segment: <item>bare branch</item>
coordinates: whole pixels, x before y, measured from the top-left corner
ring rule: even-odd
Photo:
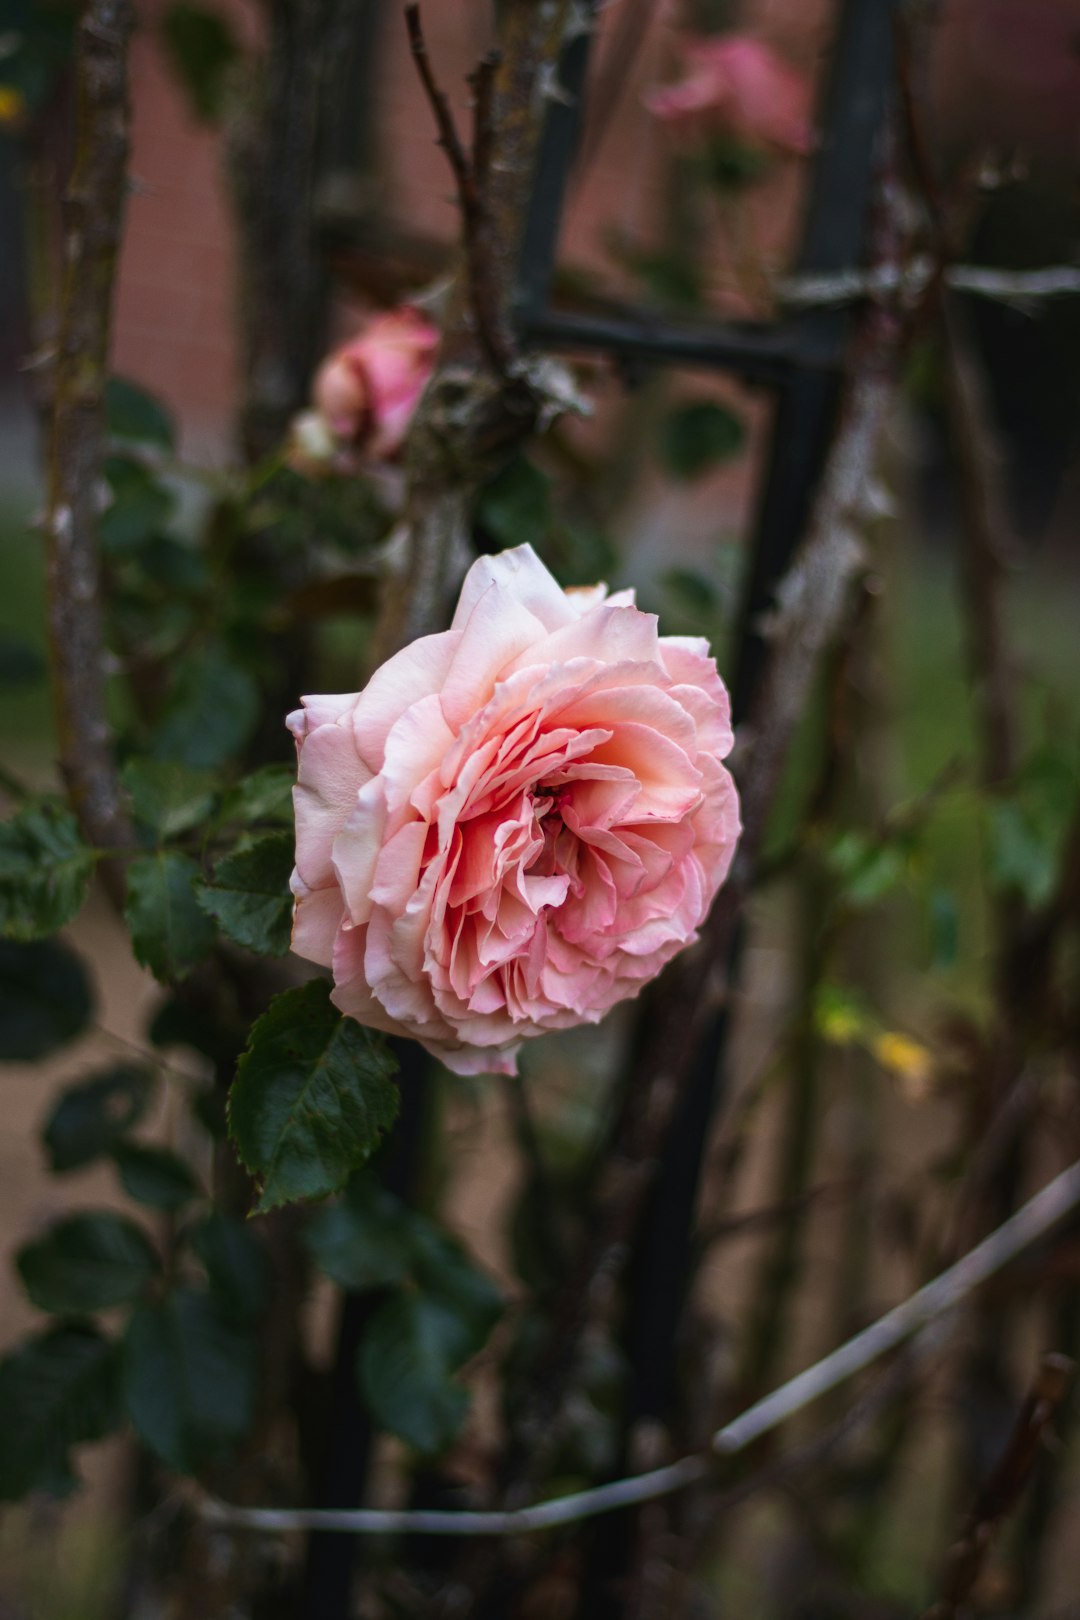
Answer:
[[[923,295],[935,272],[935,260],[928,254],[916,254],[901,265],[885,265],[867,270],[856,268],[835,273],[794,275],[780,280],[774,289],[784,307],[804,309],[837,306],[901,291],[910,298]],[[1066,296],[1080,294],[1080,266],[1062,265],[1019,271],[956,263],[943,270],[942,279],[951,290],[1024,307]]]
[[[199,1507],[210,1522],[232,1528],[274,1532],[314,1529],[358,1534],[411,1533],[456,1536],[506,1536],[540,1532],[669,1495],[707,1477],[713,1465],[709,1456],[731,1457],[743,1451],[822,1396],[953,1311],[977,1289],[1042,1238],[1080,1203],[1080,1163],[1075,1163],[1055,1178],[1004,1224],[943,1273],[836,1350],[759,1401],[716,1432],[707,1453],[694,1453],[662,1468],[524,1508],[491,1511],[361,1510],[302,1510],[245,1508],[203,1497]],[[1034,1408],[1026,1426],[1029,1430],[1041,1412],[1042,1406]],[[1052,1414],[1040,1421],[1040,1432]]]
[[[927,1611],[924,1620],[956,1620],[979,1577],[995,1530],[1022,1492],[1037,1461],[1048,1425],[1052,1422],[1072,1382],[1075,1366],[1068,1357],[1052,1353],[1044,1356],[1034,1385],[1022,1407],[1003,1456],[981,1492],[961,1535],[948,1554],[941,1598]]]
[[[133,842],[123,809],[106,719],[104,645],[97,539],[97,516],[105,427],[104,406],[115,277],[124,213],[129,132],[127,50],[133,23],[131,0],[90,0],[80,24],[76,70],[79,107],[76,166],[64,203],[66,259],[53,387],[45,518],[49,632],[61,769],[84,837],[98,848],[123,848]],[[121,890],[122,874],[116,863],[102,863],[103,874],[114,896]]]

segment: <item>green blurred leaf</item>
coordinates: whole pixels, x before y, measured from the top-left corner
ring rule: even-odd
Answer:
[[[250,825],[261,822],[279,822],[292,827],[294,818],[293,813],[292,792],[296,777],[295,766],[267,765],[245,776],[226,796],[222,809],[222,818],[226,821],[235,821]]]
[[[190,1166],[177,1154],[165,1148],[150,1144],[122,1141],[115,1144],[111,1152],[123,1189],[135,1202],[156,1209],[175,1210],[201,1195],[201,1188]]]
[[[103,549],[113,557],[137,550],[158,536],[166,526],[175,506],[175,497],[144,464],[127,457],[113,456],[106,461],[104,471],[113,496],[112,502],[99,519],[98,533]]]
[[[843,897],[851,905],[857,907],[870,906],[883,898],[903,880],[907,867],[908,851],[897,842],[871,838],[856,830],[849,830],[839,835],[827,850],[826,856],[829,867],[840,880]]]
[[[183,1287],[175,1289],[162,1303],[141,1305],[133,1314],[125,1338],[123,1379],[126,1407],[139,1436],[156,1455],[178,1472],[193,1473],[205,1462],[226,1453],[251,1428],[257,1389],[257,1361],[253,1338],[224,1317],[213,1297],[204,1291]]]
[[[258,690],[254,677],[235,663],[221,647],[212,645],[192,654],[182,665],[153,745],[154,756],[198,768],[217,769],[242,752],[258,721]]]
[[[175,432],[171,416],[162,403],[136,384],[125,378],[115,376],[108,379],[105,390],[107,429],[113,437],[154,444],[166,450],[172,450],[175,445]]]
[[[0,827],[0,932],[13,939],[29,940],[55,933],[78,913],[86,897],[94,870],[94,854],[83,842],[74,816],[57,802],[45,799],[28,803]]]
[[[0,1447],[0,1501],[15,1501],[35,1489],[63,1488],[72,1482],[68,1453],[72,1446],[101,1438],[117,1427],[120,1421],[118,1347],[87,1323],[61,1323],[15,1347],[0,1363],[0,1410],[3,1414],[3,1443]]]
[[[134,1065],[119,1065],[63,1090],[42,1132],[51,1170],[60,1173],[81,1168],[107,1153],[142,1116],[151,1092],[152,1078],[148,1070]]]
[[[229,72],[242,50],[228,20],[219,10],[180,1],[167,9],[162,20],[162,34],[170,65],[184,90],[194,113],[203,122],[216,123],[223,114]]]
[[[444,1338],[455,1368],[480,1350],[489,1336],[502,1311],[502,1295],[490,1278],[473,1260],[458,1241],[426,1220],[417,1230],[414,1240],[413,1278],[422,1295],[445,1306],[456,1324],[456,1330],[445,1329]]]
[[[408,1275],[414,1252],[414,1234],[417,1217],[398,1199],[381,1188],[373,1176],[363,1174],[353,1178],[342,1201],[313,1211],[304,1230],[304,1241],[321,1271],[340,1287],[354,1292],[401,1282]]]
[[[190,1236],[191,1245],[203,1265],[213,1294],[222,1313],[230,1320],[245,1323],[257,1322],[269,1303],[272,1284],[272,1269],[269,1255],[247,1223],[237,1218],[214,1211],[192,1230]]]
[[[123,1304],[135,1299],[160,1271],[159,1258],[142,1228],[112,1212],[83,1212],[60,1220],[41,1237],[20,1247],[15,1261],[29,1298],[39,1309],[57,1313],[81,1313]]]
[[[45,661],[37,648],[6,630],[0,630],[0,683],[10,686],[20,686],[36,683],[44,679],[47,668]]]
[[[458,1435],[468,1407],[468,1394],[453,1378],[461,1327],[454,1312],[439,1301],[404,1292],[387,1301],[374,1313],[361,1347],[358,1364],[362,1390],[378,1423],[423,1453],[443,1451]]]
[[[960,918],[959,910],[954,896],[945,890],[935,890],[930,897],[932,934],[931,957],[932,966],[937,969],[946,969],[955,966],[959,952]]]
[[[94,998],[79,957],[54,940],[19,943],[0,940],[0,1061],[38,1061],[83,1032],[94,1014]]]
[[[179,981],[210,952],[216,938],[213,923],[200,908],[195,898],[194,885],[200,878],[199,865],[189,857],[175,852],[159,851],[132,861],[128,869],[128,893],[125,914],[136,959],[163,982]]]
[[[506,465],[481,491],[477,503],[476,520],[488,540],[495,543],[496,548],[506,548],[528,543],[540,551],[554,520],[551,479],[524,456],[518,456]]]
[[[737,454],[745,444],[745,427],[741,419],[728,408],[714,401],[699,400],[685,403],[673,409],[662,422],[660,432],[660,456],[665,469],[679,481],[691,481]]]
[[[286,954],[290,945],[293,903],[289,882],[294,863],[294,841],[292,833],[271,833],[255,838],[245,837],[235,849],[216,863],[211,883],[200,882],[195,891],[198,903],[232,941],[259,953],[280,956]]]
[[[217,780],[214,772],[195,769],[172,761],[139,758],[128,761],[122,772],[122,783],[130,795],[135,819],[162,840],[174,838],[207,820],[214,806]]]
[[[316,1198],[339,1189],[372,1152],[397,1115],[398,1093],[391,1080],[398,1067],[383,1037],[340,1015],[330,1002],[330,984],[318,979],[279,995],[251,1030],[248,1047],[240,1060],[229,1103],[230,1130],[242,1162],[262,1183],[259,1211],[301,1198]]]

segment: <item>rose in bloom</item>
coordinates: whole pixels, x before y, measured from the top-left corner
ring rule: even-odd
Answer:
[[[745,35],[734,34],[723,36],[695,36],[683,41],[681,75],[673,84],[652,89],[644,98],[649,111],[694,142],[713,136],[728,136],[754,149],[804,155],[812,149],[814,140],[809,114],[810,98],[808,82],[762,41]]]
[[[400,449],[421,396],[432,374],[439,331],[419,310],[406,305],[372,319],[361,333],[330,355],[317,371],[313,391],[316,416],[339,444],[364,451],[371,459],[389,459]]]
[[[298,744],[294,949],[333,970],[335,1004],[365,1025],[413,1037],[457,1073],[512,1072],[523,1039],[601,1018],[614,1004],[633,995],[694,937],[729,867],[740,827],[735,787],[722,762],[732,744],[728,697],[703,639],[658,635],[656,618],[635,608],[631,591],[609,596],[603,586],[564,593],[528,545],[477,560],[466,577],[450,630],[417,640],[383,665],[360,694],[308,697],[288,721]]]

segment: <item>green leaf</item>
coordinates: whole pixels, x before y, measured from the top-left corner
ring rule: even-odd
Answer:
[[[137,821],[164,841],[175,837],[206,821],[212,811],[216,796],[216,774],[210,771],[198,770],[172,761],[140,758],[128,761],[122,772],[122,783],[131,797],[133,811]]]
[[[155,444],[166,450],[173,450],[175,443],[175,432],[171,416],[162,404],[139,386],[122,377],[115,376],[108,379],[105,390],[106,415],[108,432],[114,437]]]
[[[104,469],[113,497],[112,502],[99,519],[98,533],[101,544],[110,555],[120,556],[137,550],[160,535],[166,527],[175,506],[175,497],[143,463],[124,456],[114,456],[107,459]]]
[[[403,1292],[385,1303],[375,1312],[361,1346],[358,1365],[361,1387],[377,1423],[420,1451],[431,1454],[442,1451],[457,1437],[468,1407],[468,1394],[452,1377],[461,1330],[455,1313],[437,1300]]]
[[[841,882],[841,891],[845,900],[854,907],[870,906],[882,899],[902,881],[907,869],[908,851],[901,843],[869,837],[854,829],[839,834],[827,852],[827,862]]]
[[[714,401],[699,400],[682,404],[671,411],[661,424],[660,453],[664,467],[673,477],[681,481],[691,481],[738,453],[745,443],[745,428],[742,420],[726,407]]]
[[[0,1363],[0,1410],[3,1414],[3,1443],[0,1447],[0,1500],[15,1501],[33,1490],[72,1483],[68,1452],[73,1445],[102,1438],[118,1425],[121,1415],[119,1400],[119,1361],[117,1346],[88,1324],[63,1322],[15,1347]]]
[[[247,775],[227,794],[222,810],[222,820],[236,821],[249,825],[265,821],[283,823],[291,827],[293,823],[292,789],[297,776],[294,766],[278,765],[267,765]]]
[[[342,1187],[351,1173],[367,1159],[395,1118],[399,1098],[391,1077],[398,1067],[383,1037],[340,1015],[330,1002],[330,984],[320,978],[279,995],[251,1030],[248,1048],[240,1060],[229,1103],[230,1131],[244,1165],[262,1182],[259,1212],[296,1199],[321,1197]]]
[[[44,659],[36,647],[6,630],[0,630],[0,683],[11,686],[21,686],[36,683],[44,678],[47,667]]]
[[[119,1142],[110,1150],[124,1191],[137,1203],[157,1209],[174,1210],[201,1195],[201,1188],[190,1166],[177,1154],[160,1146],[131,1142]]]
[[[214,1211],[192,1230],[190,1237],[191,1245],[206,1271],[208,1281],[219,1308],[228,1319],[243,1323],[255,1322],[263,1315],[269,1302],[272,1283],[272,1269],[269,1255],[248,1224],[239,1219]]]
[[[132,1065],[119,1065],[63,1090],[42,1132],[51,1171],[60,1173],[81,1168],[107,1153],[142,1116],[151,1092],[152,1078],[148,1070]]]
[[[53,800],[38,800],[26,805],[0,827],[0,932],[10,938],[25,940],[51,935],[64,926],[82,908],[93,874],[94,854],[82,841],[74,816]]]
[[[94,1014],[94,998],[80,959],[54,940],[18,943],[0,940],[0,1061],[38,1061],[83,1032]]]
[[[414,1254],[417,1217],[398,1199],[381,1188],[373,1176],[361,1174],[353,1178],[342,1201],[313,1211],[305,1229],[304,1240],[320,1270],[339,1286],[353,1292],[402,1282],[409,1272]]]
[[[524,456],[518,456],[509,462],[480,492],[475,519],[488,539],[502,549],[529,542],[539,551],[554,520],[551,479]]]
[[[195,891],[198,903],[228,937],[244,947],[267,955],[286,955],[290,945],[293,903],[289,882],[294,863],[294,841],[292,833],[273,833],[255,838],[247,838],[215,865],[211,884],[200,883]]]
[[[503,1309],[502,1295],[490,1278],[473,1260],[457,1241],[426,1220],[416,1231],[413,1268],[414,1279],[422,1295],[444,1305],[456,1324],[456,1330],[446,1327],[445,1338],[455,1368],[478,1352],[489,1336]]]
[[[57,1313],[81,1313],[123,1304],[137,1298],[160,1270],[159,1258],[142,1228],[112,1212],[86,1212],[61,1219],[40,1238],[24,1245],[17,1253],[16,1264],[29,1298],[39,1309]]]
[[[128,895],[125,914],[136,959],[164,983],[181,980],[212,948],[215,938],[214,925],[197,904],[193,887],[200,876],[199,867],[191,857],[174,852],[161,851],[132,861],[128,870]]]
[[[204,122],[215,123],[222,117],[229,71],[240,53],[240,47],[227,20],[219,11],[181,1],[169,7],[162,21],[163,38],[171,67],[186,93],[195,116]]]
[[[218,769],[243,750],[258,720],[258,688],[251,674],[233,662],[221,647],[211,646],[189,657],[181,668],[152,748],[155,756],[197,768]]]
[[[125,1338],[123,1379],[126,1407],[138,1434],[155,1454],[178,1472],[193,1473],[205,1462],[226,1453],[250,1428],[254,1414],[257,1385],[257,1360],[253,1338],[224,1317],[213,1297],[205,1291],[180,1286],[161,1304],[143,1304],[133,1313]]]

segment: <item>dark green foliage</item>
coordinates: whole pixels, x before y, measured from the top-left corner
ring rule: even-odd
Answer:
[[[293,765],[267,765],[246,775],[227,795],[222,810],[223,819],[249,825],[265,822],[293,825],[292,790],[297,775]]]
[[[666,470],[676,479],[689,482],[736,455],[743,447],[745,440],[745,425],[730,409],[712,400],[684,402],[670,412],[661,425],[660,455]]]
[[[35,647],[4,629],[0,634],[0,683],[10,686],[29,685],[43,680],[46,672],[45,661]]]
[[[408,1275],[414,1252],[416,1223],[423,1218],[405,1208],[401,1201],[381,1188],[371,1175],[362,1174],[353,1178],[342,1201],[314,1211],[305,1228],[305,1241],[320,1270],[342,1288],[357,1291],[401,1282]]]
[[[42,1310],[66,1314],[88,1312],[130,1302],[140,1296],[148,1283],[160,1273],[160,1260],[142,1228],[118,1214],[104,1211],[79,1213],[58,1221],[40,1238],[27,1243],[19,1250],[15,1261],[30,1300]]]
[[[391,1078],[398,1067],[382,1037],[341,1016],[329,1001],[330,985],[319,979],[278,996],[253,1027],[229,1098],[230,1131],[244,1165],[261,1181],[260,1212],[296,1199],[320,1197],[343,1186],[351,1173],[367,1159],[396,1116],[398,1097]]]
[[[114,376],[106,382],[105,399],[108,431],[113,437],[153,445],[165,450],[173,450],[175,443],[175,431],[171,416],[161,402],[134,383],[122,377]]]
[[[216,797],[216,774],[210,771],[195,769],[172,761],[138,758],[128,762],[122,773],[123,784],[131,797],[133,814],[139,824],[161,841],[171,839],[204,823],[211,813]]]
[[[179,1472],[194,1472],[205,1462],[226,1453],[252,1424],[257,1388],[257,1362],[254,1340],[226,1317],[212,1294],[182,1285],[160,1303],[140,1305],[133,1314],[125,1337],[123,1382],[126,1408],[138,1434],[156,1455]]]
[[[359,1371],[363,1391],[379,1423],[421,1451],[431,1453],[443,1450],[457,1435],[469,1404],[466,1392],[453,1378],[460,1338],[456,1317],[440,1301],[402,1292],[379,1309],[369,1327],[359,1357]]]
[[[90,984],[79,959],[68,949],[54,940],[19,943],[0,940],[0,1061],[38,1061],[83,1032],[93,1016],[94,1002]]]
[[[552,479],[524,456],[516,456],[480,491],[475,520],[492,549],[502,549],[528,543],[541,552],[546,537],[554,522]]]
[[[236,663],[220,645],[212,644],[191,654],[181,667],[153,743],[154,756],[196,768],[218,769],[242,751],[256,726],[259,712],[258,688],[252,674]]]
[[[63,1172],[79,1169],[108,1153],[141,1118],[149,1098],[152,1081],[149,1071],[137,1066],[124,1064],[105,1071],[65,1089],[54,1106],[42,1134],[52,1172]]]
[[[74,1484],[68,1453],[73,1445],[102,1438],[119,1424],[121,1413],[119,1401],[119,1361],[116,1345],[89,1324],[72,1322],[55,1326],[15,1347],[0,1363],[0,1411],[3,1415],[3,1442],[0,1446],[0,1500],[15,1501],[36,1488],[61,1495]]]
[[[243,1324],[258,1321],[269,1301],[272,1279],[269,1256],[249,1225],[240,1219],[213,1211],[190,1232],[191,1246],[204,1267],[210,1287],[220,1311],[228,1320]]]
[[[154,1145],[124,1141],[117,1143],[111,1151],[123,1189],[135,1202],[156,1209],[175,1210],[202,1194],[193,1170],[180,1156],[165,1148]]]
[[[198,884],[195,895],[199,904],[229,938],[251,950],[270,955],[283,955],[289,950],[293,906],[288,882],[294,863],[294,843],[292,833],[271,833],[255,838],[246,837],[235,849],[216,863],[211,882]]]
[[[229,73],[241,53],[241,48],[226,17],[218,10],[181,0],[166,11],[161,24],[164,43],[171,67],[183,88],[195,115],[205,123],[216,123],[222,116]]]
[[[56,932],[75,916],[84,902],[94,870],[94,854],[82,841],[74,816],[54,800],[42,799],[25,804],[12,818],[0,826],[0,932],[10,938],[24,940],[40,938]]]
[[[128,869],[128,895],[125,914],[136,959],[165,983],[182,980],[213,946],[215,935],[213,924],[197,903],[193,886],[199,878],[199,867],[193,859],[178,852],[160,852],[133,860]]]
[[[113,496],[111,503],[99,520],[98,533],[103,548],[110,556],[119,557],[137,550],[161,534],[166,527],[175,505],[175,497],[145,464],[127,456],[112,456],[106,462],[104,471]]]

